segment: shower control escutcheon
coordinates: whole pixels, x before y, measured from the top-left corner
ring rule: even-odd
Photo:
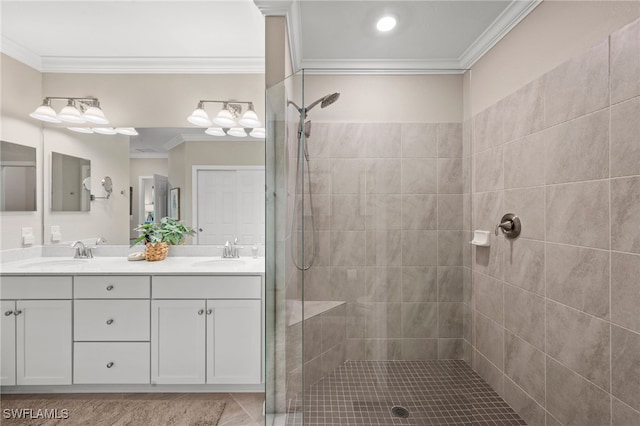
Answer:
[[[520,219],[516,215],[512,213],[508,213],[503,216],[500,222],[495,229],[495,235],[498,235],[499,228],[507,239],[514,239],[518,237],[521,231],[521,223]]]

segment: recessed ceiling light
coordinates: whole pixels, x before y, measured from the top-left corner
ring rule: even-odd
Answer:
[[[395,27],[397,22],[395,18],[391,16],[382,16],[378,21],[376,25],[376,28],[381,32],[387,32],[391,30]]]

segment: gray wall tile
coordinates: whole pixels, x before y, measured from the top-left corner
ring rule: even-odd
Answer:
[[[363,194],[355,194],[351,195],[333,195],[331,203],[331,229],[335,231],[342,230],[356,231],[365,229],[365,198]],[[310,220],[310,218],[305,218],[305,220]]]
[[[366,231],[365,261],[367,266],[402,266],[402,235],[399,231],[393,230],[384,230],[382,231]],[[357,250],[363,251],[362,247]]]
[[[462,258],[462,252],[464,241],[464,233],[461,231],[438,231],[438,266],[462,266],[463,259]]]
[[[541,240],[545,239],[545,187],[537,187],[535,188],[530,188],[504,191],[504,211],[516,214],[521,220],[523,226],[521,231],[520,238],[527,238]]]
[[[545,356],[543,352],[505,330],[505,374],[523,389],[540,404],[545,404]]]
[[[463,209],[463,194],[440,194],[438,197],[438,225],[437,230],[463,230],[463,217],[462,213]]]
[[[439,123],[437,126],[438,157],[443,158],[454,157],[462,157],[463,153],[462,132],[462,123]]]
[[[402,195],[402,211],[401,215],[402,229],[408,230],[412,229],[433,230],[437,230],[437,214],[438,196],[434,194],[421,194],[417,195]],[[398,216],[394,219],[398,220]]]
[[[640,424],[640,411],[633,410],[632,408],[620,401],[615,398],[612,398],[612,426],[623,426],[636,425]]]
[[[463,302],[463,267],[455,267],[439,266],[437,269],[438,295],[438,301],[443,302]]]
[[[476,115],[474,119],[473,147],[475,153],[481,152],[490,148],[500,145],[504,142],[503,129],[503,124],[504,116],[502,103],[498,103],[488,108]]]
[[[434,302],[438,301],[438,291],[437,286],[438,278],[438,268],[434,267],[402,267],[402,301],[407,302]]]
[[[511,380],[507,377],[504,384],[505,389],[504,394],[505,401],[531,426],[545,426],[545,409],[540,405]]]
[[[399,219],[402,214],[402,196],[394,194],[367,194],[366,199],[366,207],[365,211],[366,215],[365,222],[366,229],[374,229],[378,230],[393,229],[401,229],[403,223]]]
[[[554,127],[544,132],[545,148],[545,163],[546,183],[550,184],[571,182],[607,178],[609,174],[609,110],[605,109]]]
[[[402,269],[390,267],[377,267],[375,268],[366,268],[365,273],[365,294],[367,302],[400,302],[402,299]]]
[[[504,113],[504,141],[511,141],[536,132],[542,129],[544,125],[544,93],[543,89],[544,83],[544,79],[537,79],[518,90],[504,99],[504,105],[503,109]]]
[[[433,194],[437,193],[437,160],[429,158],[403,158],[401,169],[401,189],[403,194]]]
[[[463,192],[463,160],[459,158],[438,158],[437,173],[437,192],[440,194],[458,194]]]
[[[463,344],[463,340],[455,338],[439,338],[438,341],[438,359],[454,359],[458,360],[463,358],[463,353],[464,349]]]
[[[403,266],[436,266],[438,255],[437,245],[438,233],[435,231],[402,231],[402,258]]]
[[[451,303],[439,303],[438,308],[438,337],[443,338],[462,338],[463,332],[463,303],[449,302]]]
[[[611,321],[640,333],[640,278],[640,256],[636,255],[611,252]]]
[[[628,178],[614,179],[611,182],[611,246],[612,250],[636,253],[640,253],[640,176]]]
[[[640,96],[623,103],[615,105],[611,107],[611,155],[610,160],[611,176],[616,177],[634,175],[640,175]]]
[[[571,426],[601,426],[610,424],[610,398],[609,394],[547,356],[547,377],[546,392],[547,410],[564,425]]]
[[[438,330],[437,323],[438,319],[437,312],[437,303],[422,303],[406,302],[402,304],[402,336],[406,338],[417,338],[438,337]]]
[[[408,158],[427,157],[437,157],[437,125],[428,123],[403,123],[401,126],[402,157]]]
[[[332,232],[331,233],[331,265],[340,266],[360,266],[365,264],[365,254],[362,248],[365,244],[365,231],[340,231]]]
[[[475,319],[475,330],[476,346],[479,352],[480,352],[497,367],[502,371],[504,362],[504,337],[503,328],[497,323],[481,314],[476,314]]]
[[[613,395],[635,409],[640,411],[640,334],[629,331],[616,326],[612,326],[611,333],[611,361],[612,377],[611,390]]]
[[[597,110],[606,107],[609,101],[609,49],[608,40],[604,40],[587,51],[568,61],[546,74],[546,78],[544,90],[545,96],[545,125],[548,127],[583,115]]]
[[[366,159],[366,192],[369,194],[399,194],[401,186],[401,162],[405,160],[397,159],[376,158],[376,159]]]
[[[530,291],[543,295],[545,290],[545,243],[540,241],[528,240],[521,238],[516,239],[518,240],[510,241],[505,245],[505,256],[504,260],[505,276],[505,281],[512,284]]]
[[[610,343],[610,328],[609,323],[548,300],[547,305],[546,334],[546,350],[548,354],[576,372],[603,388],[608,389],[610,382],[610,363],[609,359]]]
[[[635,20],[634,22],[613,33],[611,37],[611,98],[614,103],[627,99],[631,97],[640,95],[640,80],[637,75],[640,75],[640,20]]]
[[[548,132],[542,132],[529,136],[504,144],[504,187],[508,189],[543,185],[545,182],[545,175],[544,171],[545,163],[545,139]]]
[[[365,135],[365,123],[333,123],[328,126],[326,136],[329,147],[329,156],[333,158],[362,158],[365,154],[365,144],[362,142]],[[313,128],[312,133],[317,136]],[[310,137],[309,145],[312,145]],[[322,140],[322,137],[317,138]]]
[[[365,337],[370,338],[398,338],[402,337],[401,320],[401,313],[402,311],[400,303],[387,303],[371,302],[364,304],[365,326]]]
[[[607,232],[609,219],[609,184],[606,180],[589,182],[549,186],[546,192],[546,231],[547,241],[609,249],[609,240]]]
[[[539,349],[544,351],[545,327],[545,303],[544,298],[535,295],[529,292],[509,285],[505,285],[504,292],[505,328],[521,338],[525,340]]]
[[[364,159],[333,159],[331,164],[332,194],[353,194],[364,193],[365,189],[366,176],[365,169],[366,164]]]
[[[500,281],[482,274],[476,273],[474,275],[475,297],[475,307],[477,311],[492,319],[500,324],[503,324],[503,290],[504,284]]]
[[[431,360],[438,359],[438,341],[441,339],[412,339],[406,338],[402,340],[402,360]]]
[[[546,269],[547,297],[580,310],[602,318],[609,318],[609,252],[605,251],[553,244],[546,244],[546,250],[547,264]]]
[[[396,123],[362,123],[363,131],[362,136],[358,138],[359,142],[365,146],[365,156],[372,158],[384,158],[401,157],[401,125]]]
[[[475,189],[477,192],[496,191],[504,188],[503,173],[503,147],[501,146],[474,155],[474,177]]]
[[[476,352],[475,357],[475,368],[479,375],[497,392],[501,395],[504,395],[504,385],[505,377],[501,370],[481,353]]]

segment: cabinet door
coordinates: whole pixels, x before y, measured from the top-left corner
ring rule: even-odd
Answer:
[[[205,300],[153,300],[152,305],[151,336],[151,384],[205,384]]]
[[[15,301],[2,301],[0,304],[0,368],[0,385],[16,385],[16,372],[15,368],[16,354],[15,337],[16,339],[15,326]]]
[[[207,383],[238,384],[261,384],[261,329],[261,302],[257,300],[207,300]]]
[[[71,384],[72,378],[72,312],[70,300],[49,300],[45,301],[16,301],[16,348],[17,385],[62,385]]]

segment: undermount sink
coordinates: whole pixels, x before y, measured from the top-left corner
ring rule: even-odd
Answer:
[[[32,268],[36,268],[58,266],[72,266],[82,264],[87,262],[91,259],[54,259],[56,260],[36,261],[19,266],[24,269]]]
[[[197,262],[192,265],[195,267],[204,267],[225,266],[238,266],[246,264],[246,261],[241,259],[223,258],[218,258],[216,259],[211,259],[204,261]]]

